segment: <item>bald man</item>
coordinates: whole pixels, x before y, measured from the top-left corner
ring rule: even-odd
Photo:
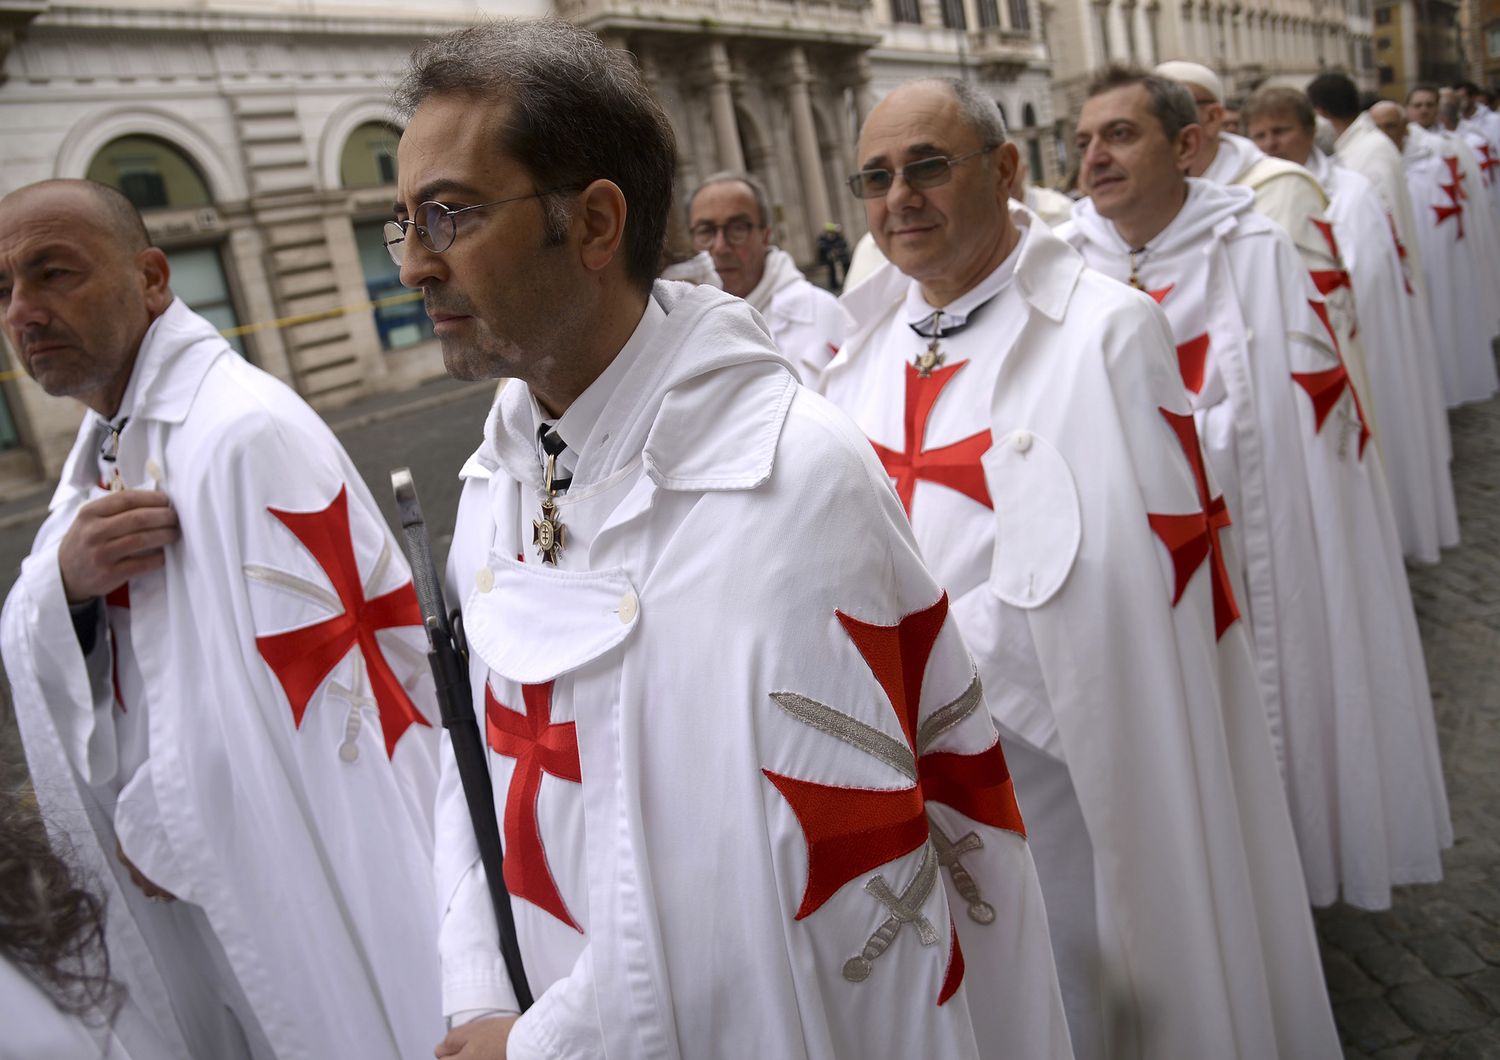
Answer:
[[[241,359],[211,325],[173,296],[169,266],[129,202],[114,189],[84,181],[45,181],[0,198],[0,298],[6,336],[28,375],[49,394],[79,401],[84,417],[45,522],[4,607],[0,643],[37,799],[64,844],[96,879],[105,899],[112,970],[128,993],[115,1029],[130,1056],[176,1060],[338,1056],[399,1060],[424,1054],[441,1031],[431,858],[437,759],[425,680],[417,605],[408,574],[369,492],[327,426],[287,387]]]
[[[1389,100],[1382,100],[1370,108],[1369,113],[1373,122],[1391,141],[1398,150],[1404,149],[1407,133],[1407,121],[1406,114],[1400,104]]]

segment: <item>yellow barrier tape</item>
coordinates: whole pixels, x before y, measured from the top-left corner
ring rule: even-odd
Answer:
[[[416,290],[385,297],[381,299],[310,313],[286,317],[275,320],[221,329],[220,333],[228,339],[272,328],[279,329],[333,318],[351,313],[367,311],[393,305],[408,303],[422,298],[422,291]],[[0,371],[0,383],[20,378],[25,374],[21,368]]]

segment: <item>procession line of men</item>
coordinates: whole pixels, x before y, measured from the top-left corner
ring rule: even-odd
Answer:
[[[997,107],[963,81],[917,80],[887,94],[863,124],[851,186],[885,262],[833,304],[775,247],[766,192],[749,174],[714,174],[685,203],[700,285],[658,281],[676,166],[672,128],[629,59],[564,21],[491,22],[420,45],[395,95],[405,123],[389,252],[424,300],[452,376],[513,380],[500,390],[468,462],[444,581],[462,610],[517,942],[534,1005],[512,980],[448,732],[439,732],[412,583],[369,494],[335,439],[293,393],[247,364],[172,294],[166,262],[123,195],[87,181],[45,181],[0,198],[0,289],[8,338],[37,382],[90,408],[0,630],[38,800],[53,830],[87,861],[109,907],[107,942],[128,997],[113,1023],[88,1027],[103,1055],[134,1057],[1027,1057],[1338,1057],[1309,907],[1340,899],[1379,909],[1397,884],[1438,879],[1451,828],[1386,467],[1446,480],[1447,440],[1433,425],[1434,353],[1396,247],[1339,231],[1372,218],[1370,194],[1308,149],[1303,174],[1214,129],[1215,87],[1116,68],[1092,84],[1077,127],[1085,199],[1057,232],[1014,197],[1027,189]],[[1419,349],[1371,342],[1365,381],[1344,360],[1368,284]],[[1307,110],[1274,95],[1246,107],[1247,129],[1294,155]],[[1451,543],[1451,504],[1431,482],[1424,542]],[[1305,246],[1260,212],[1306,199]],[[27,1011],[57,1014],[38,989]]]

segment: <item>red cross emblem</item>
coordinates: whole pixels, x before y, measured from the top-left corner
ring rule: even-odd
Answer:
[[[1449,170],[1450,182],[1440,185],[1441,190],[1447,194],[1451,205],[1433,207],[1436,215],[1436,223],[1440,224],[1450,217],[1455,217],[1457,230],[1456,239],[1464,239],[1463,209],[1462,202],[1466,195],[1459,170],[1460,162],[1455,156],[1442,159]]]
[[[946,592],[931,606],[908,615],[892,626],[868,623],[838,611],[836,617],[879,684],[898,721],[903,739],[897,740],[845,713],[794,693],[775,693],[773,698],[800,721],[833,734],[892,766],[912,783],[895,789],[838,786],[790,777],[765,769],[763,773],[784,797],[801,825],[808,850],[808,876],[796,920],[810,916],[847,883],[928,844],[933,830],[926,816],[926,802],[943,803],[974,821],[1026,835],[999,740],[977,753],[933,752],[927,748],[943,732],[982,704],[977,677],[963,696],[919,722],[921,689],[931,653],[948,613]],[[950,923],[951,957],[938,1005],[950,998],[963,978],[962,958]],[[864,954],[873,960],[884,948],[867,946]],[[908,904],[902,923],[916,918]],[[876,894],[872,879],[865,888]]]
[[[924,377],[917,366],[905,364],[905,448],[900,452],[871,441],[884,469],[895,481],[897,493],[909,518],[917,480],[925,479],[955,490],[988,507],[993,507],[979,460],[991,445],[991,432],[986,429],[952,444],[934,449],[923,449],[928,422],[939,395],[948,383],[968,362],[963,361],[933,370]]]
[[[1320,293],[1326,297],[1331,293],[1340,289],[1353,289],[1350,275],[1344,267],[1331,222],[1312,216],[1311,221],[1321,234],[1335,263],[1335,268],[1322,270],[1310,270],[1311,275]]]
[[[1178,604],[1190,580],[1206,558],[1211,558],[1213,604],[1217,640],[1240,617],[1223,556],[1220,533],[1232,524],[1223,496],[1210,497],[1205,464],[1192,416],[1173,413],[1165,408],[1159,408],[1161,413],[1183,449],[1193,473],[1202,511],[1184,515],[1162,515],[1148,512],[1148,522],[1171,554],[1175,581],[1172,605]]]
[[[1309,299],[1309,304],[1322,322],[1332,341],[1336,355],[1340,357],[1340,362],[1336,367],[1319,372],[1303,373],[1292,373],[1292,378],[1307,391],[1313,403],[1315,415],[1315,432],[1320,432],[1329,414],[1347,388],[1353,402],[1360,428],[1359,453],[1361,458],[1371,434],[1364,416],[1359,396],[1352,384],[1338,350],[1339,345],[1325,306],[1322,302]]]
[[[1404,286],[1407,294],[1415,296],[1415,292],[1411,285],[1408,270],[1408,253],[1407,249],[1401,240],[1392,215],[1387,213],[1387,219],[1391,234],[1397,250],[1401,268]]]
[[[1195,395],[1201,393],[1205,378],[1207,356],[1210,346],[1210,335],[1206,332],[1176,345],[1180,375],[1186,388]],[[1169,284],[1165,287],[1147,292],[1160,306],[1175,288],[1175,284]]]
[[[124,700],[119,677],[119,663],[117,650],[112,643],[111,650],[111,675],[115,701],[122,713],[128,713]],[[129,583],[125,582],[105,596],[104,601],[107,608],[130,610]],[[110,623],[112,634],[114,627],[112,619]]]
[[[342,613],[310,625],[256,638],[259,651],[278,678],[288,698],[296,727],[300,728],[310,697],[350,650],[358,646],[367,668],[389,758],[402,735],[411,724],[430,725],[420,714],[392,670],[375,636],[377,630],[423,624],[417,599],[410,580],[372,600],[366,598],[352,544],[346,487],[342,487],[327,508],[314,512],[268,511],[289,529],[322,569],[343,608]]]
[[[537,806],[543,772],[573,783],[582,783],[575,722],[555,723],[551,720],[552,681],[540,685],[521,685],[524,715],[497,701],[487,683],[485,691],[487,743],[497,754],[516,759],[507,793],[504,818],[505,850],[504,877],[511,894],[531,902],[582,934],[583,930],[572,918],[552,876],[538,827]]]
[[[1493,171],[1500,166],[1500,160],[1493,146],[1487,142],[1479,147],[1480,160],[1479,165],[1484,178],[1487,184],[1493,184],[1495,177]]]

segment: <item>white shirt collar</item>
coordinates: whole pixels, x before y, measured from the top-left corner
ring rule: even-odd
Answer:
[[[1017,225],[1019,236],[1015,245],[1003,261],[976,286],[940,310],[939,330],[963,325],[974,311],[991,300],[1010,283],[1014,275],[1015,266],[1030,231],[1029,225]],[[930,305],[922,294],[920,283],[913,279],[908,286],[903,309],[904,318],[908,324],[923,325],[929,323],[937,308]]]
[[[612,396],[642,351],[650,344],[666,317],[665,311],[654,298],[648,296],[644,313],[629,339],[608,366],[555,422],[548,417],[528,390],[532,419],[533,439],[536,443],[539,460],[546,462],[537,435],[543,423],[550,423],[567,446],[567,451],[558,459],[561,465],[573,470],[594,450],[608,440],[607,434],[600,435],[598,429],[601,417]]]

